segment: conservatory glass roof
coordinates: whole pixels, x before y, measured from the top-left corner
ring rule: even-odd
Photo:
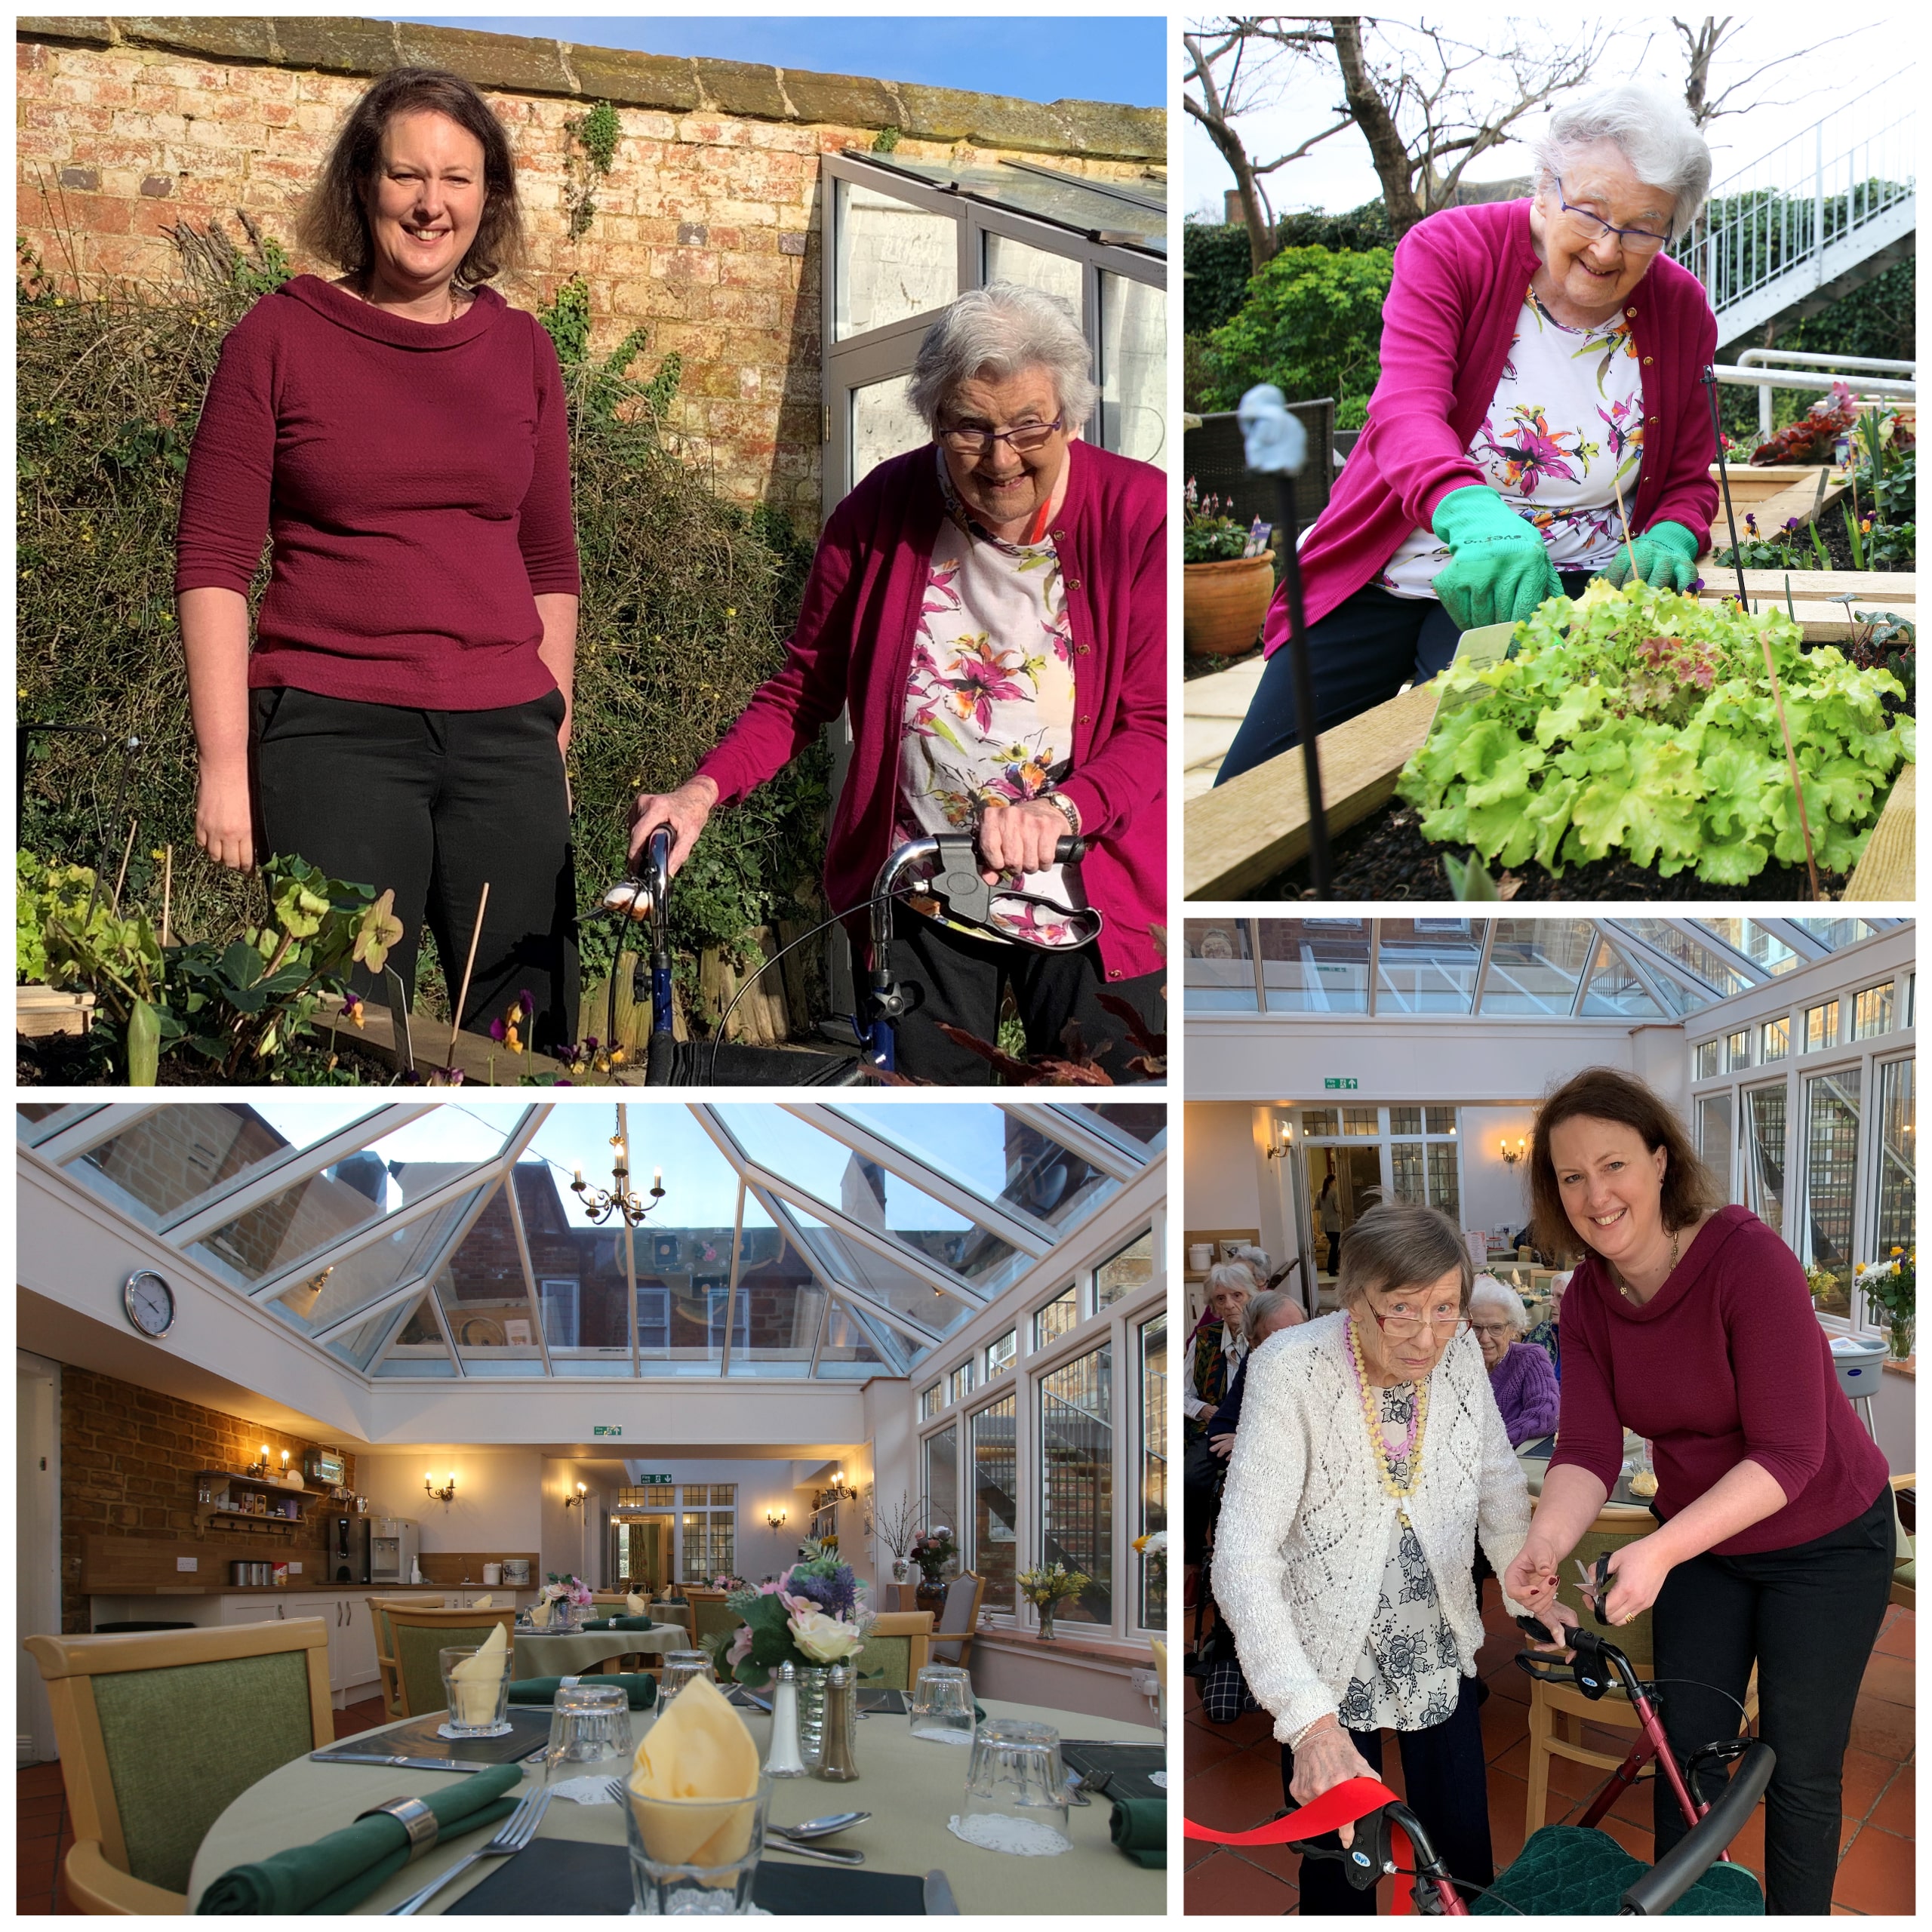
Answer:
[[[109,1205],[316,1347],[371,1378],[773,1377],[844,1381],[908,1373],[934,1346],[1033,1269],[1155,1158],[1165,1140],[1165,1109],[1152,1105],[668,1104],[619,1106],[464,1102],[20,1105],[18,1142],[72,1186]],[[628,1211],[611,1202],[619,1162],[627,1166]]]
[[[894,155],[888,158],[870,150],[851,150],[854,156],[885,171],[906,176],[1073,230],[1164,256],[1167,251],[1166,182],[1149,176],[1131,181],[1088,180],[1035,162],[1003,159],[989,168],[957,166],[946,162],[920,161]]]
[[[1187,1011],[1671,1021],[1684,1018],[1902,923],[1897,920],[1856,918],[1467,918],[1251,919],[1204,917],[1186,920],[1186,1004]]]

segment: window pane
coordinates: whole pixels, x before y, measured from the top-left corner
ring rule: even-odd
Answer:
[[[1453,1145],[1426,1143],[1428,1167],[1428,1204],[1441,1211],[1460,1225],[1460,1191],[1457,1177],[1456,1149]]]
[[[1101,421],[1097,435],[1105,448],[1149,463],[1164,466],[1167,446],[1167,306],[1164,291],[1155,286],[1103,271],[1100,278],[1101,309]]]
[[[1572,1009],[1579,983],[1590,961],[1596,937],[1594,927],[1586,921],[1514,918],[1497,920],[1481,1004],[1484,1015],[1535,1014],[1568,1016]]]
[[[1340,1118],[1336,1109],[1331,1108],[1303,1109],[1301,1115],[1305,1138],[1331,1138],[1337,1137],[1340,1131]]]
[[[1457,1111],[1454,1107],[1431,1106],[1425,1109],[1426,1131],[1431,1135],[1454,1136],[1457,1131]]]
[[[1748,1069],[1750,1064],[1750,1035],[1748,1029],[1728,1035],[1726,1042],[1725,1061],[1727,1071],[1735,1071]]]
[[[1183,921],[1186,954],[1184,972],[1185,1005],[1188,1011],[1256,1011],[1257,1001],[1248,921],[1188,919]]]
[[[1367,1011],[1368,922],[1359,920],[1265,920],[1258,921],[1264,983],[1269,1011],[1361,1014]]]
[[[1720,1198],[1727,1203],[1732,1199],[1731,1176],[1731,1095],[1726,1092],[1703,1096],[1698,1101],[1698,1152],[1715,1183]]]
[[[1712,1040],[1700,1043],[1694,1050],[1694,1078],[1701,1080],[1716,1076],[1720,1070],[1719,1059],[1720,1042]]]
[[[1011,1371],[1017,1356],[1017,1331],[1009,1331],[987,1347],[986,1355],[986,1378],[989,1381]]]
[[[1096,1124],[1096,1116],[1118,1144],[1145,1158],[1145,1150],[1158,1149],[1165,1144],[1168,1109],[1164,1103],[1104,1103],[1075,1109],[1075,1115],[1091,1128]]]
[[[961,1364],[952,1371],[949,1379],[949,1400],[953,1402],[959,1401],[969,1394],[973,1386],[972,1368],[970,1361]]]
[[[1035,1314],[1035,1349],[1041,1349],[1076,1325],[1078,1320],[1077,1289],[1070,1287]]]
[[[1345,1137],[1373,1137],[1380,1131],[1379,1110],[1374,1107],[1348,1107],[1343,1109],[1343,1133]]]
[[[1906,1060],[1885,1063],[1880,1069],[1880,1137],[1875,1263],[1884,1263],[1894,1245],[1911,1251],[1915,1244],[1915,1189],[1914,1166],[1915,1128],[1914,1060]]]
[[[1838,1035],[1839,1002],[1836,1000],[1807,1009],[1805,1016],[1805,1052],[1809,1053],[1829,1050],[1835,1046]]]
[[[1041,1561],[1084,1573],[1092,1580],[1080,1597],[1063,1604],[1057,1614],[1061,1620],[1110,1623],[1112,1620],[1111,1518],[1113,1462],[1111,1405],[1111,1344],[1108,1343],[1042,1377],[1040,1383],[1041,1531]]]
[[[1011,1614],[1016,1607],[1017,1493],[1015,1430],[1016,1401],[1011,1392],[998,1401],[976,1413],[968,1421],[972,1463],[971,1561],[986,1585],[983,1607]]]
[[[950,1424],[924,1439],[923,1493],[928,1527],[952,1527],[958,1522],[958,1438],[956,1425]]]
[[[1811,1265],[1826,1270],[1835,1285],[1819,1304],[1826,1312],[1849,1315],[1860,1097],[1860,1069],[1854,1068],[1807,1079],[1807,1189]]]
[[[943,306],[958,294],[958,222],[952,215],[930,214],[869,186],[840,180],[836,185],[837,233],[834,335],[839,340]]]
[[[1146,1285],[1152,1278],[1155,1269],[1151,1229],[1103,1263],[1096,1273],[1095,1301],[1097,1309],[1107,1307],[1126,1294]]]
[[[1607,941],[1599,939],[1580,1012],[1583,1017],[1618,1017],[1632,1018],[1663,1018],[1662,1010],[1634,971]]]
[[[1378,926],[1377,1007],[1378,1013],[1469,1014],[1481,949],[1472,921],[1438,919],[1383,919]]]
[[[1894,986],[1890,983],[1861,991],[1855,996],[1852,1038],[1860,1040],[1881,1035],[1891,1030],[1894,1004]]]
[[[1774,977],[1791,971],[1801,963],[1798,955],[1790,946],[1754,921],[1745,918],[1704,918],[1694,922],[1748,957]]]
[[[1054,297],[1064,306],[1077,328],[1081,325],[1083,306],[1083,267],[1079,260],[1054,254],[1005,235],[982,231],[983,274],[986,283],[1002,281],[1029,287]]]
[[[921,1392],[919,1398],[919,1417],[921,1420],[928,1420],[939,1412],[944,1402],[943,1384],[935,1383]]]
[[[1423,1131],[1423,1111],[1419,1106],[1393,1106],[1389,1110],[1389,1131],[1392,1134],[1420,1136]]]
[[[1790,1020],[1787,1017],[1765,1022],[1761,1030],[1761,1059],[1763,1064],[1769,1065],[1784,1060],[1789,1057],[1790,1038]]]
[[[1718,996],[1728,996],[1749,990],[1753,981],[1709,946],[1671,921],[1654,918],[1638,918],[1621,922],[1640,939],[1678,964]]]
[[[1747,1158],[1752,1211],[1775,1232],[1783,1234],[1785,1225],[1787,1096],[1786,1087],[1781,1084],[1749,1089],[1746,1094]]]
[[[1168,1528],[1166,1440],[1168,1424],[1167,1322],[1164,1313],[1140,1325],[1139,1331],[1140,1361],[1138,1428],[1141,1457],[1138,1529],[1142,1536]],[[1143,1555],[1140,1558],[1138,1626],[1143,1629],[1164,1630],[1167,1621],[1167,1561],[1162,1557]]]
[[[926,424],[912,410],[908,400],[910,375],[901,374],[853,389],[849,393],[850,478],[854,486],[880,463],[930,441]]]

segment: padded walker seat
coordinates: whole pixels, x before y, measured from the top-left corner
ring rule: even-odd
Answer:
[[[1545,1827],[1536,1832],[1506,1872],[1470,1907],[1471,1915],[1616,1915],[1625,1890],[1651,1869],[1601,1830],[1558,1826]],[[1666,1915],[1763,1915],[1763,1896],[1755,1876],[1741,1865],[1715,1863],[1696,1881]]]
[[[932,1611],[886,1612],[878,1614],[854,1662],[863,1688],[910,1690],[919,1671],[929,1661]]]
[[[501,1626],[514,1651],[516,1611],[513,1606],[481,1610],[405,1604],[392,1599],[384,1605],[384,1615],[395,1641],[395,1663],[401,1716],[416,1717],[446,1709],[448,1701],[441,1674],[438,1653],[443,1647],[478,1647],[487,1641],[492,1626]]]
[[[23,1640],[47,1684],[75,1840],[64,1866],[74,1903],[90,1913],[184,1914],[192,1860],[213,1822],[240,1793],[281,1766],[334,1742],[325,1621],[312,1617],[140,1634],[63,1637],[34,1635]]]

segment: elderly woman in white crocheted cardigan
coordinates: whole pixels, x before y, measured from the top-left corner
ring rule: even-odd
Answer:
[[[1477,1537],[1500,1577],[1526,1538],[1531,1506],[1467,1318],[1472,1270],[1462,1236],[1447,1216],[1430,1208],[1391,1204],[1358,1220],[1343,1252],[1337,1312],[1274,1335],[1254,1352],[1217,1531],[1214,1586],[1254,1696],[1275,1718],[1291,1804],[1300,1807],[1349,1778],[1380,1774],[1382,1727],[1398,1732],[1407,1798],[1457,1877],[1485,1885],[1494,1876],[1474,1672],[1483,1629],[1470,1576]],[[1302,1913],[1374,1914],[1376,1895],[1349,1887],[1339,1863],[1305,1859],[1300,1873]]]

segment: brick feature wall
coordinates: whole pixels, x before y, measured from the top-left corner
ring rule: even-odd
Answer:
[[[68,1364],[61,1371],[62,1629],[72,1633],[88,1629],[85,1603],[78,1589],[84,1540],[92,1535],[119,1535],[202,1544],[220,1532],[197,1528],[195,1474],[202,1469],[243,1471],[266,1441],[275,1468],[285,1448],[298,1469],[305,1451],[325,1446]],[[237,1553],[269,1561],[325,1547],[321,1512],[315,1509],[309,1521],[272,1539],[236,1537]],[[355,1458],[346,1455],[346,1483],[354,1485]]]
[[[281,241],[345,112],[373,76],[401,62],[447,66],[483,88],[511,132],[533,243],[530,271],[503,288],[512,303],[536,309],[570,276],[583,275],[589,294],[595,351],[608,351],[634,328],[647,331],[640,375],[677,352],[685,373],[670,424],[729,498],[782,507],[802,530],[817,528],[820,497],[821,260],[819,158],[897,130],[897,157],[986,166],[1012,155],[1094,178],[1132,180],[1165,169],[1164,112],[1070,100],[1048,106],[960,91],[426,26],[336,19],[26,18],[17,20],[19,229],[53,270],[63,270],[70,245],[82,272],[166,279],[177,271],[166,226],[233,221],[238,208]],[[596,214],[580,239],[567,232],[571,121],[599,100],[617,109],[622,131],[612,173],[595,184]]]

